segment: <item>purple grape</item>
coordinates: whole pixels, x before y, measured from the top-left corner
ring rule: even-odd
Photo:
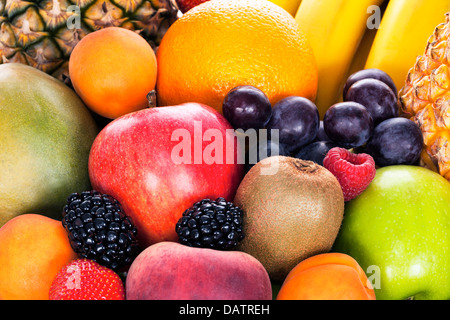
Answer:
[[[272,106],[267,96],[259,89],[255,87],[247,85],[243,85],[231,89],[224,98],[223,107],[223,115],[235,129],[241,129],[245,130],[250,129],[261,129],[266,126],[272,114]]]
[[[423,137],[419,126],[414,122],[408,119],[400,117],[388,119],[380,123],[374,130],[372,137],[366,145],[365,152],[371,155],[374,159],[376,164],[381,167],[385,166],[403,164],[408,165],[412,165],[416,164],[420,157],[423,146]]]
[[[321,141],[332,141],[327,135],[324,129],[323,120],[321,120],[319,124],[319,128],[315,140],[314,138],[314,142]]]
[[[364,79],[356,82],[349,88],[345,97],[345,101],[350,101],[357,102],[365,106],[372,116],[375,126],[384,120],[398,116],[398,110],[397,97],[385,83],[379,80],[373,79]]]
[[[371,68],[373,69],[364,69],[356,72],[349,76],[345,84],[343,91],[344,100],[348,90],[355,82],[365,79],[376,79],[381,81],[388,85],[394,94],[397,95],[397,89],[395,84],[391,77],[385,72],[379,69]]]
[[[373,130],[373,122],[372,117],[368,110],[361,104],[354,102],[341,102],[330,107],[326,112],[324,116],[324,128],[328,137],[339,146],[345,148],[355,148],[364,145],[371,137]]]
[[[318,164],[323,166],[323,160],[327,154],[329,150],[338,146],[334,142],[328,141],[317,141],[303,147],[294,157],[299,159],[312,161]]]
[[[306,98],[298,96],[291,96],[281,100],[274,105],[272,116],[267,126],[270,134],[270,130],[279,130],[279,142],[288,153],[293,153],[300,149],[301,147],[310,143],[314,140],[318,132],[320,119],[318,110],[315,104]]]

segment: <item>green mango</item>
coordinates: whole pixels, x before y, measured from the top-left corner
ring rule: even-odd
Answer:
[[[73,90],[58,80],[32,67],[16,63],[0,64],[0,227],[17,215],[28,213],[36,213],[60,220],[63,208],[69,194],[91,189],[88,171],[88,159],[91,146],[98,132],[98,127],[90,112]]]

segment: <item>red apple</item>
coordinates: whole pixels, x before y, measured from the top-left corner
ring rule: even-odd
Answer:
[[[210,0],[176,0],[178,7],[183,14],[192,8],[202,3],[209,1]]]
[[[139,254],[133,262],[128,272],[126,284],[127,300],[259,300],[268,300],[272,299],[271,283],[267,272],[261,263],[251,255],[240,251],[223,251],[211,249],[190,247],[174,242],[161,242],[147,248]]]
[[[208,106],[194,103],[145,109],[125,115],[110,122],[97,136],[92,146],[89,158],[89,175],[93,188],[116,198],[121,204],[126,214],[130,216],[138,229],[138,236],[141,246],[145,247],[151,244],[162,241],[178,241],[175,226],[182,213],[196,202],[205,198],[215,199],[220,196],[231,202],[243,175],[240,146],[232,127],[222,115]]]

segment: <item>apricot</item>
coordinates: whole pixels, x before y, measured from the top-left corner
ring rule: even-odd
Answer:
[[[49,290],[52,282],[60,269],[77,257],[70,245],[67,233],[60,221],[38,214],[22,214],[10,220],[0,228],[0,300],[49,300]]]
[[[121,27],[108,27],[90,33],[81,39],[71,54],[69,62],[69,73],[72,84],[76,92],[91,110],[104,117],[114,119],[128,113],[149,107],[147,96],[155,87],[157,74],[157,63],[154,51],[148,42],[140,34]]]
[[[277,295],[277,300],[376,300],[374,291],[363,270],[355,259],[348,255],[340,253],[325,253],[313,256],[304,260],[298,264],[291,270],[285,279]]]

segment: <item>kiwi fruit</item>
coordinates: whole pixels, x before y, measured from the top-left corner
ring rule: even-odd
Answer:
[[[261,160],[246,174],[237,191],[234,201],[244,212],[243,226],[245,237],[237,249],[245,252],[255,257],[262,263],[273,280],[282,281],[293,267],[310,256],[330,251],[339,231],[344,216],[344,199],[341,187],[334,175],[325,168],[313,162],[285,156],[274,156]]]

